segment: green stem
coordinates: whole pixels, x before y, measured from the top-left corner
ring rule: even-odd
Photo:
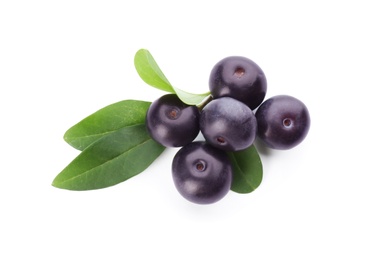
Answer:
[[[211,101],[213,100],[213,98],[211,94],[209,95],[200,103],[196,105],[200,111]]]

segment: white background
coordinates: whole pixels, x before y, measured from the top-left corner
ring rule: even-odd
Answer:
[[[0,259],[169,259],[341,259],[373,259],[373,203],[372,136],[372,102],[373,16],[369,1],[235,1],[61,1],[4,1],[0,1],[0,114],[1,118],[0,221]],[[71,126],[102,107],[124,99],[138,99],[151,101],[165,93],[148,86],[138,77],[133,65],[133,56],[139,48],[148,48],[172,84],[187,91],[200,93],[208,90],[208,76],[213,65],[225,56],[238,55],[249,57],[261,66],[268,79],[267,97],[279,94],[290,94],[300,99],[308,106],[312,120],[311,129],[305,141],[293,150],[262,152],[264,176],[261,186],[251,194],[241,195],[231,192],[220,202],[207,206],[191,204],[179,196],[172,183],[170,165],[176,149],[169,149],[144,172],[128,181],[106,189],[82,192],[65,191],[51,186],[52,179],[79,153],[63,141],[63,134]]]

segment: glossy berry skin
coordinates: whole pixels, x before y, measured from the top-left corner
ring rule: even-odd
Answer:
[[[268,99],[258,108],[255,114],[258,122],[258,137],[269,147],[274,149],[285,150],[293,148],[302,142],[307,135],[310,127],[310,117],[308,109],[303,102],[291,96],[285,95],[279,95]]]
[[[209,204],[217,202],[225,196],[230,190],[232,179],[232,166],[226,152],[215,148],[205,142],[193,142],[181,148],[176,154],[172,163],[172,175],[175,186],[178,191],[183,197],[191,202],[199,204]]]
[[[257,132],[257,124],[255,116],[251,109],[241,102],[229,97],[224,97],[213,100],[205,106],[201,112],[200,119],[200,128],[203,135],[207,142],[216,147],[228,151],[235,151],[242,150],[250,146],[254,142]]]
[[[161,97],[153,102],[148,109],[146,116],[146,125],[149,135],[156,141],[162,145],[168,147],[180,147],[192,142],[195,139],[199,132],[199,111],[197,107],[184,104],[175,94],[169,94]]]
[[[267,90],[267,81],[265,75],[260,67],[250,59],[239,56],[230,56],[218,62],[212,69],[209,80],[209,87],[213,98],[217,98],[225,96],[232,97],[244,103],[253,110],[261,104],[265,97]]]

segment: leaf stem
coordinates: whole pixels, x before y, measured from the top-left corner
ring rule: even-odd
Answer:
[[[211,94],[207,96],[206,97],[206,98],[202,100],[202,102],[196,105],[200,111],[211,101],[212,101],[213,98]]]

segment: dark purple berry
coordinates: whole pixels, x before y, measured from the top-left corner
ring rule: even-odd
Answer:
[[[271,98],[262,103],[262,104],[257,110],[255,114],[258,122],[258,137],[269,147],[274,149],[285,150],[290,149],[296,146],[304,140],[310,128],[310,116],[307,108],[303,102],[293,97],[286,95],[279,95]]]
[[[169,94],[161,97],[153,102],[148,109],[146,117],[146,125],[150,136],[156,141],[162,145],[168,147],[180,147],[192,142],[195,139],[199,132],[199,111],[197,107],[184,104],[175,94]]]
[[[176,154],[172,163],[172,174],[174,183],[179,193],[186,199],[194,203],[201,204],[210,204],[218,201],[226,195],[230,189],[232,180],[232,166],[226,152],[215,148],[205,142],[193,142],[181,148]]]
[[[250,59],[238,56],[231,56],[219,61],[213,68],[210,75],[209,84],[210,91],[214,99],[217,98],[226,96],[234,98],[244,103],[253,110],[261,104],[265,97],[267,89],[267,83],[265,75],[260,67]]]
[[[207,142],[216,147],[228,151],[235,151],[242,150],[252,145],[255,139],[257,131],[257,124],[255,116],[251,109],[241,102],[229,97],[224,97],[215,99],[206,105],[201,112],[200,119],[200,128],[203,135]]]

